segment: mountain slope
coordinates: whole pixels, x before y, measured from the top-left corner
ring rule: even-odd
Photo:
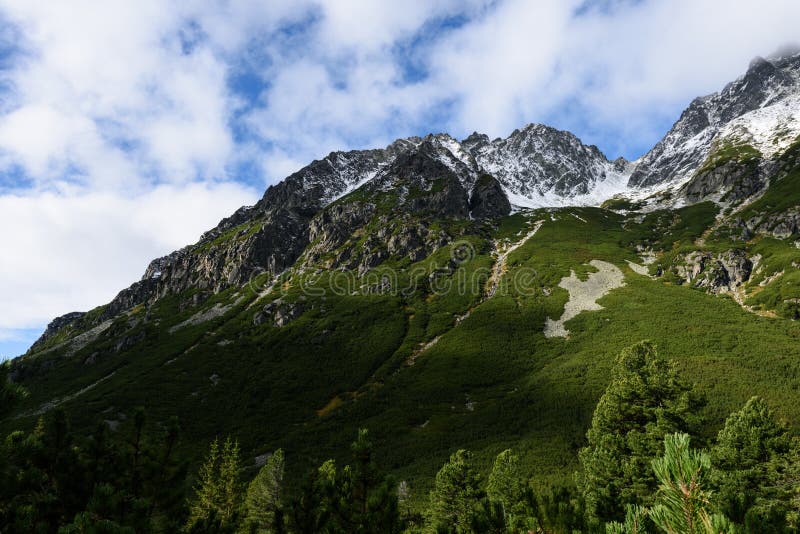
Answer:
[[[672,254],[671,243],[692,244],[714,220],[715,210],[704,205],[675,213],[655,212],[636,225],[634,218],[595,208],[535,211],[506,218],[490,234],[493,239],[517,244],[539,220],[541,228],[511,253],[497,292],[489,298],[481,292],[446,291],[446,281],[473,280],[482,292],[492,267],[491,243],[479,233],[462,236],[472,255],[463,256],[451,245],[401,270],[378,268],[359,278],[342,271],[334,284],[323,285],[320,278],[296,276],[287,290],[276,290],[262,297],[249,286],[220,293],[198,308],[180,309],[178,299],[168,297],[118,319],[94,340],[69,355],[66,348],[27,357],[15,365],[16,378],[31,390],[12,425],[33,424],[39,412],[56,402],[70,412],[77,428],[91,428],[96,420],[120,421],[128,406],[145,405],[156,421],[177,413],[190,440],[188,450],[218,434],[235,433],[250,458],[281,446],[288,452],[294,472],[316,459],[343,456],[356,426],[370,427],[381,455],[421,498],[428,480],[453,448],[467,446],[487,460],[505,446],[514,446],[541,479],[562,480],[575,468],[574,457],[616,352],[635,339],[651,339],[709,394],[710,433],[723,417],[752,394],[762,394],[792,425],[798,425],[795,348],[799,334],[797,322],[756,316],[728,298],[640,275],[625,262],[640,262],[636,248],[665,249],[661,263]],[[603,310],[582,313],[568,323],[569,339],[544,336],[545,319],[560,317],[568,296],[558,283],[573,270],[583,275],[592,269],[586,263],[599,258],[623,270],[626,283],[599,300]],[[397,289],[378,289],[385,275]],[[311,290],[327,286],[323,295]]]
[[[410,481],[414,499],[422,499],[437,467],[455,447],[470,447],[485,461],[512,445],[540,480],[569,481],[595,403],[606,384],[614,354],[638,340],[651,338],[710,399],[705,411],[710,436],[728,413],[754,393],[765,397],[794,428],[800,427],[797,345],[800,311],[800,154],[796,108],[783,73],[796,58],[770,67],[756,63],[748,74],[712,98],[695,101],[652,157],[639,163],[630,179],[642,183],[623,189],[633,165],[611,160],[568,133],[533,124],[497,141],[475,134],[460,142],[445,134],[399,140],[385,149],[331,154],[269,188],[256,206],[242,208],[190,246],[151,263],[143,278],[103,307],[57,319],[27,355],[12,361],[12,376],[31,392],[3,429],[34,425],[38,416],[58,405],[68,411],[78,429],[89,430],[99,419],[114,427],[132,406],[145,405],[157,422],[178,414],[187,437],[182,446],[194,458],[218,434],[235,434],[249,458],[283,447],[292,473],[327,457],[343,457],[357,427],[370,427],[379,454],[397,475]],[[578,311],[564,326],[568,336],[545,335],[545,327],[569,309]],[[691,114],[719,117],[687,138]],[[552,207],[561,204],[604,201],[622,190],[626,195],[597,206]],[[613,284],[596,275],[598,264],[615,272]],[[769,92],[782,95],[767,106],[761,96]],[[675,183],[673,169],[687,169],[688,174]],[[669,159],[665,147],[686,152]],[[685,145],[699,134],[704,144]],[[754,79],[762,81],[748,98]]]
[[[559,198],[561,203],[601,201],[617,192],[624,179],[624,163],[609,163],[596,147],[586,147],[574,135],[542,126],[529,126],[506,139],[489,142],[473,136],[462,144],[446,134],[398,140],[384,149],[332,153],[271,186],[255,206],[242,208],[203,235],[197,243],[151,262],[141,280],[124,290],[100,312],[87,318],[75,313],[57,319],[34,348],[42,348],[53,336],[55,327],[85,326],[88,318],[95,326],[139,305],[149,305],[166,296],[193,288],[200,291],[193,296],[194,305],[219,291],[245,283],[253,277],[266,272],[273,277],[290,268],[311,243],[322,236],[320,217],[326,223],[350,216],[336,241],[342,241],[386,207],[375,201],[379,195],[386,203],[397,185],[403,181],[404,195],[414,199],[401,199],[394,212],[417,213],[423,208],[435,216],[489,218],[509,214],[509,197],[516,206],[540,206]],[[441,179],[451,180],[459,192],[451,191],[437,203],[423,194]],[[311,256],[332,252],[332,243],[312,243]],[[342,208],[344,198],[368,197],[360,208]],[[362,270],[384,261],[392,250],[368,258]],[[449,237],[440,235],[427,244],[427,251],[448,241]],[[475,184],[486,175],[492,180],[482,183],[476,196]],[[419,244],[404,243],[404,254]],[[406,240],[418,241],[419,236],[411,235]],[[323,214],[324,207],[337,206]],[[390,214],[382,213],[386,223]]]

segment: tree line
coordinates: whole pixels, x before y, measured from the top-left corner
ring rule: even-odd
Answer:
[[[500,452],[485,478],[470,451],[456,450],[437,473],[423,510],[409,504],[409,486],[380,470],[367,429],[359,430],[351,447],[351,461],[340,467],[331,459],[311,470],[287,491],[284,450],[275,450],[251,480],[246,480],[237,442],[231,438],[213,441],[191,489],[186,489],[187,463],[175,454],[180,428],[175,418],[164,424],[149,424],[141,408],[114,433],[102,422],[90,437],[74,436],[64,412],[56,409],[41,418],[32,432],[12,432],[0,446],[0,532],[127,533],[149,532],[290,533],[564,533],[577,532],[699,534],[796,532],[800,526],[800,443],[761,398],[754,397],[728,417],[715,439],[703,441],[698,433],[703,399],[679,376],[674,363],[661,358],[651,343],[643,342],[622,351],[615,363],[611,381],[597,404],[573,484],[560,487],[538,486],[511,449]],[[0,418],[23,392],[9,382],[0,365]]]

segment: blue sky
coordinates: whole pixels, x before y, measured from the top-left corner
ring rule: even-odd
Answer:
[[[609,157],[636,158],[652,147],[693,97],[715,91],[744,71],[752,56],[768,54],[795,37],[800,8],[796,1],[651,0],[631,1],[498,0],[381,2],[370,0],[187,1],[179,5],[155,0],[53,3],[0,0],[0,225],[4,245],[0,260],[0,357],[22,353],[53,316],[102,304],[141,275],[149,260],[191,242],[238,206],[255,202],[266,186],[333,150],[383,146],[398,137],[446,131],[461,139],[473,131],[501,137],[532,121],[574,131],[584,142],[595,144]]]

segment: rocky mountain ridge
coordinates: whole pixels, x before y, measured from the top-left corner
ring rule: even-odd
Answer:
[[[763,150],[765,146],[779,148],[788,146],[800,131],[796,116],[796,104],[800,89],[800,53],[771,60],[755,58],[744,75],[727,85],[719,92],[695,99],[683,113],[664,138],[639,160],[630,177],[629,186],[633,188],[646,188],[687,180],[705,162],[712,150],[726,144],[752,142],[756,138],[756,144]],[[771,127],[763,128],[766,116],[772,118]],[[781,128],[786,129],[777,144],[773,136],[781,133]],[[774,151],[770,149],[766,153],[771,156]]]
[[[451,231],[430,223],[436,220],[486,221],[509,214],[514,209],[571,205],[598,205],[612,197],[655,198],[654,206],[691,204],[710,199],[718,203],[737,204],[758,197],[778,165],[773,162],[800,133],[800,54],[775,60],[754,59],[746,74],[715,94],[695,99],[664,138],[638,162],[610,160],[595,146],[585,145],[571,133],[532,123],[502,139],[474,133],[460,142],[446,133],[400,139],[382,149],[335,152],[312,163],[269,188],[256,205],[241,208],[207,232],[194,244],[151,262],[140,280],[121,292],[90,321],[95,326],[139,305],[150,305],[163,297],[194,289],[190,307],[225,289],[241,285],[259,274],[275,277],[299,262],[305,268],[353,269],[361,275],[390,258],[420,259],[457,238],[459,230]],[[59,332],[87,320],[82,313],[71,313],[53,321],[34,349]]]

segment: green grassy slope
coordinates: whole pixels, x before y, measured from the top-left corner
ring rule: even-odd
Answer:
[[[746,311],[731,299],[634,273],[625,261],[639,262],[635,247],[642,245],[661,252],[664,260],[692,247],[713,223],[717,208],[707,203],[671,212],[655,212],[642,217],[593,208],[539,210],[507,217],[496,228],[463,238],[473,253],[454,269],[447,267],[453,253],[450,246],[398,273],[395,286],[416,288],[408,294],[338,294],[301,298],[296,282],[284,299],[302,303],[306,312],[283,328],[253,323],[253,315],[270,297],[250,306],[258,297],[250,286],[217,295],[202,306],[233,304],[222,317],[169,332],[198,311],[180,309],[183,296],[164,299],[156,306],[119,319],[94,342],[65,358],[66,347],[29,359],[22,381],[31,393],[2,431],[32,425],[42,404],[92,387],[62,404],[78,429],[90,429],[98,419],[118,420],[130,406],[145,405],[155,421],[178,414],[184,430],[183,450],[196,459],[215,435],[237,435],[246,458],[282,447],[293,474],[329,457],[346,458],[356,427],[370,427],[379,458],[402,479],[408,480],[415,499],[422,499],[435,472],[454,448],[471,448],[485,467],[500,450],[513,446],[537,480],[569,482],[595,404],[606,385],[613,359],[622,347],[650,338],[707,397],[708,436],[751,395],[761,395],[796,429],[800,428],[799,323],[785,319],[761,317]],[[626,284],[600,299],[601,311],[584,312],[567,324],[570,338],[545,338],[542,331],[546,317],[559,318],[569,294],[557,284],[572,271],[583,277],[594,269],[586,264],[594,258],[612,263],[624,271]],[[519,240],[537,220],[543,222],[538,232],[510,255],[496,296],[485,300],[476,291],[457,291],[458,280],[473,280],[482,289],[492,267],[491,239]],[[761,240],[748,244],[777,269],[792,264],[791,245]],[[421,344],[439,338],[437,342],[406,365]],[[457,287],[452,291],[441,290],[447,279]],[[726,243],[709,241],[703,247],[725,247]],[[117,350],[121,336],[130,342]]]

